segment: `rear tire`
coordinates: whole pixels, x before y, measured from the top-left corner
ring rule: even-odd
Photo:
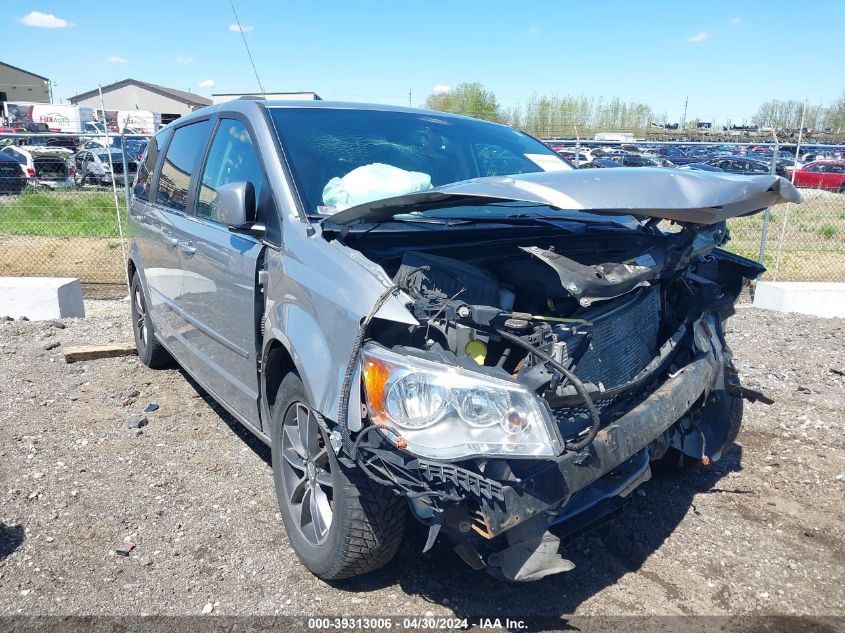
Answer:
[[[156,337],[154,328],[146,306],[146,302],[139,275],[136,271],[132,278],[130,288],[130,297],[133,331],[138,355],[141,361],[150,368],[163,368],[172,364],[173,359],[164,347]]]
[[[325,580],[338,580],[362,575],[385,565],[394,557],[403,536],[408,502],[387,488],[368,479],[360,470],[347,468],[339,463],[308,402],[302,382],[295,373],[289,373],[281,382],[271,417],[271,454],[276,495],[290,544],[300,560],[312,573]]]

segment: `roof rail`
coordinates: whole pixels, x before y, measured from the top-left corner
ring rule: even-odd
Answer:
[[[265,96],[249,95],[243,95],[239,97],[238,96],[238,100],[265,100]]]

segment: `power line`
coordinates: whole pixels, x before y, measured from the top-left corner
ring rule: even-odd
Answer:
[[[238,29],[241,35],[253,70],[259,87],[263,97],[266,99],[266,93],[261,82],[248,44],[242,27],[235,9],[234,0],[229,0]]]

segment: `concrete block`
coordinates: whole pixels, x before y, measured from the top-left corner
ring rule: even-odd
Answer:
[[[85,317],[82,290],[80,280],[75,278],[26,277],[0,277],[0,316],[8,316],[19,318],[25,316],[31,320],[46,320],[70,317]]]
[[[845,318],[845,283],[833,282],[757,282],[753,302],[755,307],[783,312],[794,312],[828,318],[838,317]]]

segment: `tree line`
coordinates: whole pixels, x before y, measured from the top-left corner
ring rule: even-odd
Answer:
[[[667,123],[667,114],[655,112],[648,104],[616,98],[605,99],[600,97],[574,96],[550,96],[533,94],[525,103],[506,108],[499,104],[495,94],[477,82],[460,84],[447,92],[429,95],[425,103],[425,108],[465,115],[506,124],[539,137],[572,136],[597,131],[625,130],[630,131],[642,131]],[[772,100],[761,105],[752,120],[755,125],[781,130],[786,129],[796,130],[800,125],[803,102]],[[845,132],[845,94],[829,106],[807,106],[805,127],[823,130],[828,128],[837,133]],[[695,120],[689,122],[694,128]]]

